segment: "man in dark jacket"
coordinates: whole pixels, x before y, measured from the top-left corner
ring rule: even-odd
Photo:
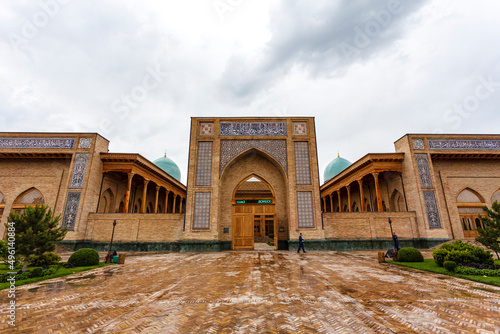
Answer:
[[[400,250],[399,245],[398,238],[395,231],[393,233],[392,239],[393,237],[394,244],[394,246],[397,252],[398,251]]]
[[[297,253],[300,253],[300,249],[304,250],[303,251],[303,253],[306,253],[306,251],[305,251],[303,242],[304,240],[302,236],[302,233],[300,233],[299,240],[299,247]]]

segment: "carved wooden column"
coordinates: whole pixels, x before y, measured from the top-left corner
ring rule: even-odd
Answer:
[[[143,193],[141,209],[141,213],[145,213],[146,209],[146,203],[147,189],[148,183],[151,181],[146,179],[144,180]]]
[[[169,192],[170,192],[167,188],[166,191],[165,204],[164,213],[168,213],[168,202]]]
[[[365,212],[366,210],[366,206],[364,194],[363,189],[363,180],[361,179],[357,180],[357,181],[359,185],[359,189],[361,202],[362,212]]]
[[[176,213],[176,206],[177,194],[174,193],[174,198],[173,202],[172,213]]]
[[[331,208],[330,212],[334,212],[333,201],[333,193],[327,196],[329,196],[329,197]]]
[[[324,197],[322,198],[323,202],[323,212],[326,212],[326,197]]]
[[[341,197],[340,190],[335,191],[337,192],[339,205],[339,212],[342,212],[342,206]]]
[[[128,180],[127,189],[125,197],[125,201],[124,206],[123,213],[128,213],[130,197],[131,187],[132,180],[135,173],[127,173],[128,175]]]
[[[378,178],[379,174],[378,172],[376,173],[372,173],[372,174],[374,178],[376,190],[377,204],[378,212],[382,212],[383,210],[382,201],[380,191]]]
[[[159,191],[161,187],[157,185],[156,188],[155,204],[154,207],[154,213],[157,213],[158,211],[158,199]]]
[[[352,212],[351,198],[350,191],[350,185],[347,185],[346,188],[347,188],[348,200],[348,211],[351,212]]]

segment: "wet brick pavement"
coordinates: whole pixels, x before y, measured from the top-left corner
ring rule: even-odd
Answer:
[[[282,251],[231,251],[216,253],[173,253],[128,257],[125,265],[117,265],[17,288],[17,328],[13,330],[6,325],[7,290],[0,291],[1,318],[0,333],[299,333],[500,333],[500,288],[450,277],[415,271],[377,262],[375,252],[309,252],[304,254]]]

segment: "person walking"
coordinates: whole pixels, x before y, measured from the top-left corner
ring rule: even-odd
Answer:
[[[304,250],[303,251],[303,253],[306,253],[306,250],[305,252],[303,241],[304,243],[304,238],[302,237],[302,233],[300,233],[299,240],[299,247],[297,253],[300,253],[300,249]]]

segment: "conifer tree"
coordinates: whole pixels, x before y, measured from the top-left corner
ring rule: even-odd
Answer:
[[[486,217],[480,217],[483,223],[484,229],[478,228],[477,230],[479,235],[475,240],[479,242],[496,253],[498,259],[500,259],[499,252],[500,254],[500,204],[496,200],[492,205],[491,209],[484,207],[482,208],[486,211],[487,215]]]

